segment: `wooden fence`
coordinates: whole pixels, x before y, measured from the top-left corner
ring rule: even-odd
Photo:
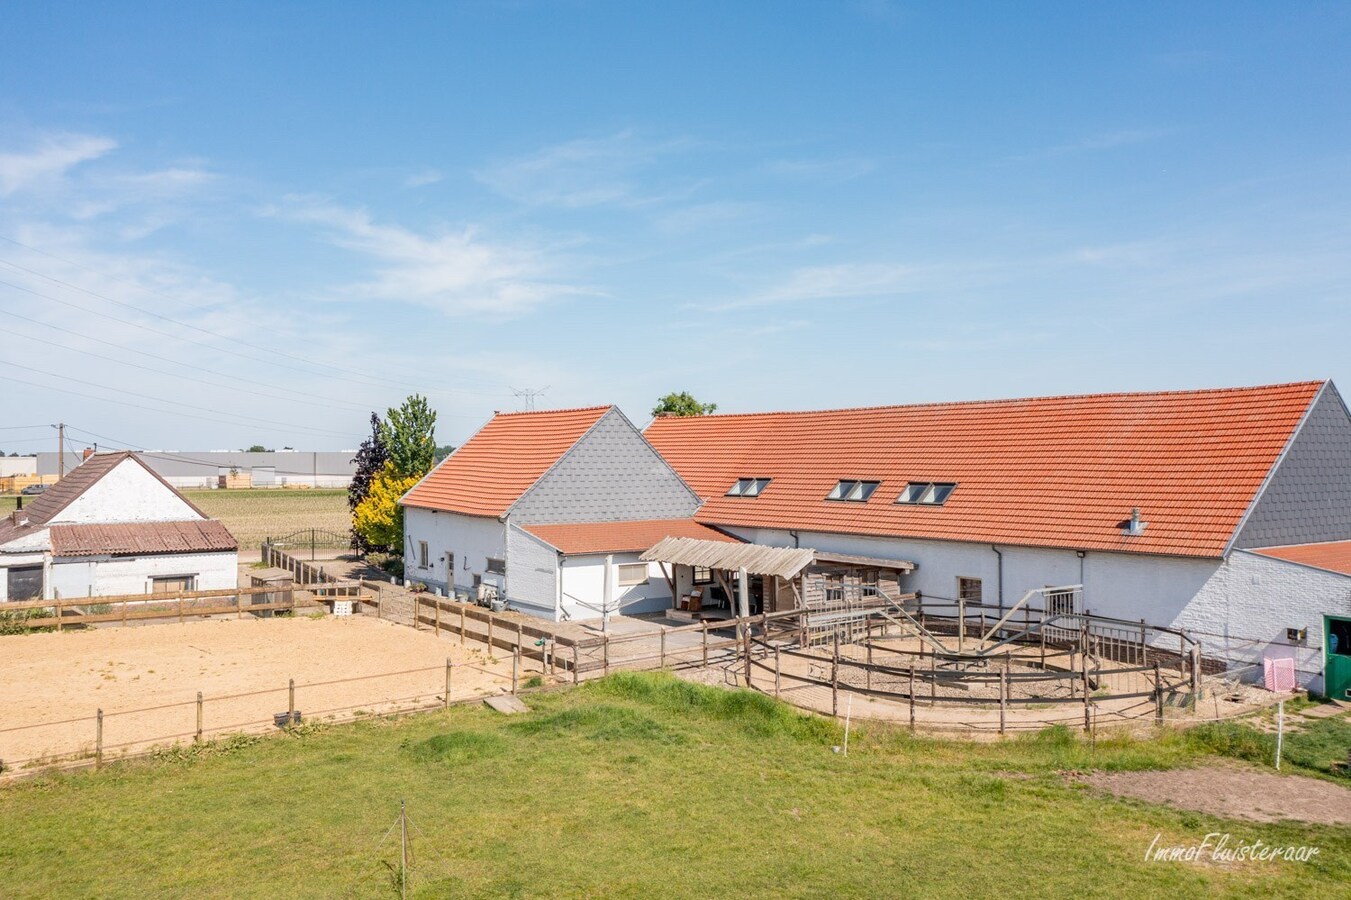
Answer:
[[[317,585],[276,586],[37,600],[0,603],[0,616],[6,616],[12,627],[30,629],[76,627],[104,623],[125,623],[138,620],[199,618],[211,616],[286,612],[317,607],[325,600],[350,599],[356,602],[371,603],[373,599],[358,582],[331,582]]]
[[[321,567],[305,562],[282,550],[269,541],[264,541],[261,546],[261,561],[269,566],[283,569],[291,573],[298,583],[313,584],[338,581]]]

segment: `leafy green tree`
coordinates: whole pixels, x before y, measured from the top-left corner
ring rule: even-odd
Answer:
[[[663,415],[684,416],[695,416],[711,414],[716,410],[718,404],[712,403],[706,404],[700,402],[687,392],[671,393],[661,397],[652,411],[654,417]]]
[[[388,462],[388,452],[384,442],[382,424],[378,415],[373,411],[370,416],[371,434],[361,445],[352,461],[356,468],[349,490],[348,503],[354,515],[353,535],[356,548],[364,553],[376,549],[355,526],[355,512],[369,494],[373,483]]]
[[[456,447],[448,444],[436,447],[434,462],[439,463],[453,453]]]
[[[389,408],[386,419],[381,423],[381,437],[387,449],[389,462],[399,476],[420,478],[432,469],[436,455],[435,429],[436,413],[431,410],[425,397],[418,395],[410,395],[399,408]]]
[[[259,444],[254,444],[241,452],[274,452],[271,448],[267,448]]]
[[[404,509],[398,505],[398,499],[417,482],[420,476],[406,476],[398,474],[392,461],[387,463],[371,482],[366,496],[353,510],[353,530],[368,549],[382,549],[401,554],[403,550]]]

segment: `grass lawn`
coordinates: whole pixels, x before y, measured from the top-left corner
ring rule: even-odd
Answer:
[[[209,515],[222,521],[243,547],[254,547],[270,536],[277,537],[301,530],[313,528],[345,534],[351,529],[346,489],[239,489],[183,491],[186,497]]]
[[[697,687],[666,676],[621,674],[574,689],[530,696],[531,714],[513,718],[469,706],[403,720],[328,727],[275,739],[250,739],[136,765],[18,785],[0,790],[0,895],[11,897],[92,896],[336,897],[397,896],[398,831],[388,832],[406,799],[415,864],[410,895],[426,897],[622,896],[626,897],[991,896],[1048,897],[1343,896],[1351,877],[1351,829],[1300,825],[1254,825],[1100,796],[1062,778],[1064,770],[1151,768],[1186,764],[1206,757],[1205,743],[1175,734],[1155,741],[1100,740],[1095,752],[1063,730],[992,745],[913,739],[901,731],[875,727],[852,734],[848,758],[831,751],[842,739],[836,725],[798,713],[761,695]],[[1150,841],[1191,845],[1212,830],[1281,845],[1319,845],[1321,854],[1308,863],[1146,863]]]

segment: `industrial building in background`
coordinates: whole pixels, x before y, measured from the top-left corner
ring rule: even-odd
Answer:
[[[355,450],[329,451],[200,451],[146,450],[136,455],[168,484],[181,489],[255,488],[309,487],[314,488],[348,488],[355,472]],[[37,453],[37,477],[51,479],[62,471],[62,461],[56,452]],[[96,448],[82,450],[64,453],[64,472],[72,472]]]

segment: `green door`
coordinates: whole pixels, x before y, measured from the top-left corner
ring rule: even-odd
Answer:
[[[1325,616],[1324,653],[1325,660],[1324,673],[1324,692],[1328,697],[1341,700],[1351,700],[1351,618]]]

